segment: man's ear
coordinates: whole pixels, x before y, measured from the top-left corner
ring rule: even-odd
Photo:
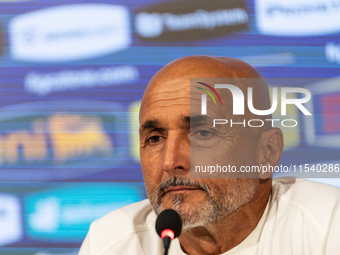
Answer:
[[[283,138],[283,134],[280,128],[272,128],[262,133],[260,140],[260,151],[261,149],[260,158],[260,164],[262,165],[262,169],[264,170],[263,166],[267,167],[267,172],[262,171],[260,174],[260,178],[262,179],[266,179],[271,177],[271,174],[275,171],[273,171],[278,164],[281,158],[283,150],[284,145]]]

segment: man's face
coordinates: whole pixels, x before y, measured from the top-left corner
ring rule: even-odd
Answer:
[[[190,167],[195,168],[194,164],[199,162],[208,165],[233,165],[237,166],[255,164],[256,141],[250,140],[251,132],[237,128],[232,130],[223,126],[213,130],[211,120],[202,119],[199,111],[200,107],[192,107],[190,116],[190,88],[188,79],[175,79],[160,84],[154,84],[144,97],[140,117],[140,148],[141,162],[147,193],[154,210],[158,215],[162,210],[170,208],[174,209],[180,214],[183,221],[184,229],[205,225],[212,223],[234,211],[245,203],[249,202],[256,192],[257,183],[255,179],[208,178],[190,179]],[[220,108],[212,107],[208,102],[208,111],[218,118],[226,118],[226,106],[222,112]],[[200,105],[200,92],[198,91],[192,98],[192,104]],[[190,155],[192,159],[190,165]]]

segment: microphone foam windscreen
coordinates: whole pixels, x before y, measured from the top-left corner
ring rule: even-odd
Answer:
[[[162,231],[165,229],[170,229],[174,232],[175,236],[175,238],[179,236],[181,232],[182,228],[182,221],[179,214],[174,210],[170,209],[166,209],[158,215],[156,222],[156,230],[159,236],[161,236]]]

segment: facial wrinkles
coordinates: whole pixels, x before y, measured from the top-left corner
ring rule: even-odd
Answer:
[[[186,88],[185,84],[185,80],[174,82],[163,82],[159,83],[156,78],[154,81],[149,84],[147,89],[143,97],[140,114],[140,122],[142,118],[145,113],[146,109],[156,109],[159,107],[169,107],[180,105],[190,105],[190,94],[189,89],[191,88]]]

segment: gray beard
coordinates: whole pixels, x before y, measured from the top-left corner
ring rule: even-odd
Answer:
[[[171,209],[176,210],[181,217],[183,224],[183,231],[187,231],[192,228],[199,227],[205,227],[209,224],[214,223],[225,217],[250,201],[253,197],[256,191],[257,185],[255,179],[236,179],[232,180],[225,190],[221,190],[221,192],[213,197],[211,196],[211,192],[208,186],[204,183],[196,181],[192,181],[188,178],[176,177],[172,177],[172,178],[162,183],[157,189],[156,194],[152,195],[148,192],[149,199],[154,211],[158,215],[165,209],[161,202],[162,197],[166,189],[172,186],[190,186],[199,188],[206,192],[207,198],[203,204],[199,208],[188,207],[183,204],[186,199],[191,199],[182,194],[177,194],[173,195]]]

